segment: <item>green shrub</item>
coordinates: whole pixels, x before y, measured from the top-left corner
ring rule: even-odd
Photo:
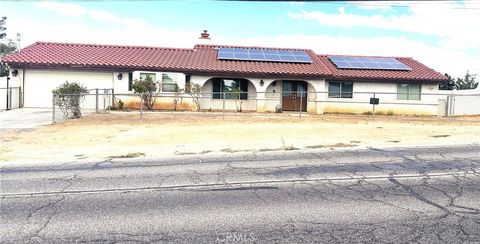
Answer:
[[[118,104],[118,108],[119,110],[123,110],[124,108],[124,102],[123,101],[119,99]]]
[[[85,95],[88,91],[86,87],[74,82],[70,83],[67,81],[52,91],[54,95],[54,104],[59,107],[63,114],[65,118],[73,119],[81,117],[81,111],[80,104]]]
[[[145,106],[148,110],[152,110],[154,104],[156,100],[156,96],[158,93],[158,86],[159,86],[157,82],[153,80],[151,76],[147,76],[145,79],[137,80],[136,79],[132,86],[134,93],[139,94],[141,94],[142,100]]]

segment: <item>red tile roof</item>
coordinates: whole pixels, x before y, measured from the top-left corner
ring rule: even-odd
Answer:
[[[317,55],[332,73],[332,78],[338,80],[390,80],[394,81],[403,80],[422,81],[431,82],[437,81],[441,82],[447,80],[445,76],[410,57],[392,57],[407,65],[412,69],[411,71],[389,70],[379,70],[357,69],[339,69],[329,60],[328,55]],[[354,56],[357,57],[367,57],[365,56]],[[367,56],[370,57],[379,57],[377,56]],[[334,55],[338,57],[342,55]]]
[[[402,62],[410,66],[413,71],[357,70],[339,70],[329,61],[326,55],[316,55],[312,50],[298,49],[288,49],[292,50],[304,50],[311,58],[313,63],[293,63],[221,60],[217,60],[217,48],[222,47],[233,47],[231,46],[207,45],[196,45],[193,49],[181,48],[170,48],[135,46],[103,45],[63,43],[38,42],[23,49],[18,53],[9,54],[1,59],[13,67],[21,68],[26,67],[41,67],[87,69],[122,70],[156,70],[197,74],[224,75],[237,75],[267,77],[310,77],[336,79],[371,79],[433,81],[444,81],[445,77],[411,58],[397,58]],[[263,47],[253,47],[261,49],[274,49]]]

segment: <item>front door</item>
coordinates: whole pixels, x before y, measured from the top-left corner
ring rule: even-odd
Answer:
[[[307,83],[303,81],[283,81],[282,96],[282,110],[287,111],[300,111],[306,111],[307,105]]]

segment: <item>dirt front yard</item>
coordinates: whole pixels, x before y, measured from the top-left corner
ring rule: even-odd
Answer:
[[[4,130],[0,135],[0,161],[67,161],[83,159],[99,159],[146,156],[155,157],[182,155],[232,153],[242,151],[257,151],[292,150],[347,147],[379,147],[460,144],[480,143],[480,117],[446,118],[424,117],[380,116],[325,115],[303,115],[300,120],[297,114],[260,114],[254,113],[226,114],[224,121],[221,113],[202,112],[198,113],[187,112],[169,113],[145,113],[143,122],[140,122],[138,113],[125,113],[93,114],[77,120],[66,121],[34,130]]]

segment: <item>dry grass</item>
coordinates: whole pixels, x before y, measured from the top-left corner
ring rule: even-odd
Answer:
[[[133,152],[135,153],[130,153],[123,155],[118,155],[110,156],[108,157],[113,159],[116,158],[132,158],[141,157],[145,156],[145,153],[141,152]]]
[[[413,117],[393,115],[387,116],[337,115],[311,115],[299,117],[294,114],[227,113],[224,121],[221,113],[196,112],[180,112],[174,113],[166,112],[164,113],[145,113],[143,123],[139,123],[139,113],[115,113],[87,116],[82,119],[67,121],[32,131],[6,131],[0,135],[0,161],[59,160],[68,160],[117,157],[161,156],[262,151],[332,148],[358,146],[378,146],[393,145],[398,146],[444,144],[480,143],[480,116],[455,118]],[[143,152],[143,155],[129,155],[129,152]]]

